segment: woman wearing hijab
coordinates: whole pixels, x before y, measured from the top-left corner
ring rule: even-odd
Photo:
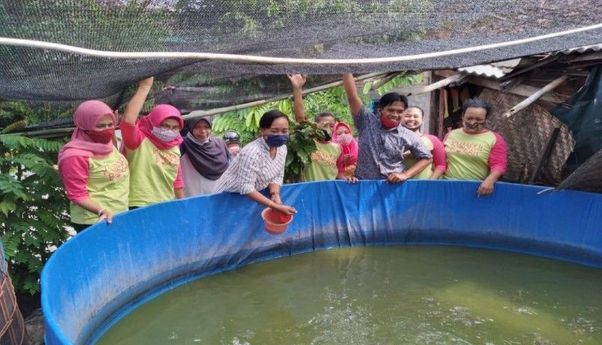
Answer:
[[[67,196],[71,203],[70,208],[71,220],[76,231],[80,231],[104,218],[110,224],[114,214],[127,211],[128,207],[129,178],[128,163],[124,156],[117,150],[112,141],[114,136],[116,118],[110,107],[101,101],[92,100],[84,102],[78,106],[74,113],[74,121],[76,128],[70,140],[61,150],[58,157],[59,173],[65,187]]]
[[[180,164],[180,153],[179,146],[183,141],[180,132],[183,127],[183,120],[178,109],[170,105],[162,104],[155,106],[147,116],[138,119],[138,115],[142,109],[145,100],[153,84],[152,76],[140,82],[137,90],[125,109],[124,118],[121,124],[125,155],[129,163],[131,178],[130,186],[129,203],[130,208],[136,208],[159,202],[168,201],[185,196],[183,191],[184,185]]]
[[[228,166],[229,158],[229,152],[224,141],[211,135],[212,131],[211,123],[208,119],[202,118],[198,118],[188,123],[189,131],[183,140],[181,147],[182,156],[180,161],[184,182],[184,192],[185,196],[208,194],[214,193],[216,188],[216,183]]]
[[[339,176],[343,176],[346,178],[353,178],[355,170],[358,154],[358,146],[357,142],[353,137],[351,128],[345,122],[338,122],[335,126],[333,133],[333,141],[340,145],[342,151],[337,161],[337,167]]]

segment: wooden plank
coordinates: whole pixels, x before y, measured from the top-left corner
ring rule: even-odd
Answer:
[[[465,82],[479,86],[503,92],[525,97],[529,97],[539,90],[539,88],[527,85],[517,85],[509,89],[504,89],[497,81],[486,79],[481,77],[473,76],[466,80]],[[539,99],[557,104],[563,102],[569,97],[552,92],[544,95]],[[438,76],[446,78],[458,73],[452,70],[437,70],[432,73]]]
[[[479,86],[503,92],[525,97],[529,97],[538,91],[539,89],[535,87],[527,85],[518,85],[513,87],[509,89],[503,89],[498,82],[482,78],[473,77],[467,81],[478,86]],[[556,93],[549,93],[544,95],[539,99],[547,101],[558,104],[563,102],[567,99]]]

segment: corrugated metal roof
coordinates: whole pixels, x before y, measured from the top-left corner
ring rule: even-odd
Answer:
[[[468,74],[483,76],[493,78],[500,78],[512,71],[514,67],[518,65],[521,59],[511,59],[513,60],[508,60],[489,64],[472,66],[466,67],[458,68],[458,71]]]
[[[572,53],[580,53],[593,52],[597,52],[602,50],[602,43],[599,44],[591,45],[572,48],[565,50],[561,51],[560,53],[567,55],[571,54]]]

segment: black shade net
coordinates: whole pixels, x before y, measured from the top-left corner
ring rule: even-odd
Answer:
[[[552,34],[596,25],[602,22],[602,7],[597,0],[480,0],[462,1],[440,0],[228,0],[224,1],[202,0],[156,0],[138,1],[116,0],[72,0],[38,1],[4,0],[0,5],[0,37],[27,39],[111,52],[196,52],[311,59],[371,59],[433,53],[549,35],[543,39],[484,50],[477,49],[457,54],[387,62],[348,61],[340,64],[322,63],[270,63],[223,60],[172,58],[139,58],[119,59],[46,49],[0,44],[0,98],[39,101],[77,101],[94,98],[113,98],[137,80],[153,74],[168,87],[155,96],[156,100],[170,102],[185,111],[216,108],[275,96],[290,91],[290,84],[284,73],[299,72],[322,76],[311,80],[314,85],[340,79],[340,72],[414,71],[461,67],[598,43],[602,40],[602,28],[596,28],[563,35]]]

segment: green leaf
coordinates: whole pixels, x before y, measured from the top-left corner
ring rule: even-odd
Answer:
[[[373,83],[368,82],[364,84],[362,92],[364,93],[362,94],[369,94],[371,90],[372,84]]]
[[[9,214],[11,212],[12,212],[16,210],[16,205],[14,202],[6,200],[4,200],[0,202],[0,212],[2,212],[7,218]]]

